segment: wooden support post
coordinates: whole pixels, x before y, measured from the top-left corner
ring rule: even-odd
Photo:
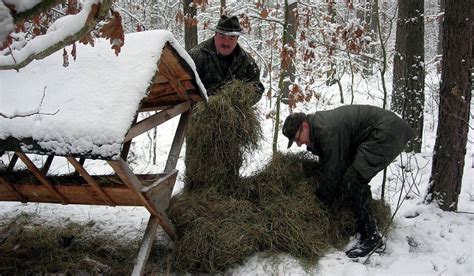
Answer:
[[[116,204],[112,198],[110,198],[110,196],[106,194],[95,180],[85,169],[80,162],[78,162],[75,158],[71,157],[66,157],[67,160],[73,165],[76,170],[86,181],[98,194],[105,202],[111,206],[116,206]]]
[[[28,202],[25,196],[18,191],[13,184],[8,181],[2,177],[0,175],[0,183],[1,183],[10,189],[18,198],[22,203],[26,203]]]
[[[15,152],[18,156],[25,164],[28,168],[42,184],[46,186],[51,193],[63,204],[68,204],[68,202],[66,198],[51,184],[45,175],[41,173],[37,167],[34,164],[24,153],[20,152]]]
[[[143,186],[140,182],[138,178],[136,177],[123,159],[119,159],[118,161],[107,161],[121,179],[131,190],[135,192],[142,202],[144,206],[148,209],[150,213],[159,218],[160,224],[165,232],[174,240],[177,238],[176,232],[172,224],[165,213],[157,209],[152,203],[142,192]]]
[[[158,217],[151,215],[148,222],[138,253],[132,273],[133,276],[143,275],[146,264],[152,247],[153,242],[155,238],[158,225],[160,221]]]
[[[178,125],[168,157],[164,172],[167,173],[176,168],[177,163],[179,158],[179,154],[181,150],[186,134],[187,125],[192,115],[192,108],[182,114]]]

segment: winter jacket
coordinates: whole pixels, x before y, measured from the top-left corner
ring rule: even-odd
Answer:
[[[233,55],[229,57],[218,56],[214,43],[214,38],[211,38],[201,43],[189,51],[190,56],[192,57],[196,65],[197,71],[201,80],[207,91],[209,96],[215,95],[218,91],[218,88],[227,82],[236,79],[246,82],[254,82],[256,86],[254,103],[257,103],[261,98],[264,91],[264,87],[259,78],[260,76],[260,71],[253,58],[247,53],[237,44]]]
[[[307,115],[307,119],[310,125],[310,135],[312,146],[308,148],[312,153],[319,156],[322,167],[322,181],[329,183],[340,184],[343,180],[345,172],[357,172],[366,183],[380,171],[390,164],[393,160],[403,149],[414,133],[406,122],[394,113],[377,107],[365,105],[349,105],[326,111],[322,111]]]

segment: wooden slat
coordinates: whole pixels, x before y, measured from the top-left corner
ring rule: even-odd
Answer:
[[[15,154],[13,154],[12,159],[11,159],[9,164],[7,168],[7,172],[9,172],[13,171],[14,167],[15,166],[17,161],[18,161],[18,156]]]
[[[172,146],[170,150],[165,168],[164,173],[167,173],[171,171],[176,167],[184,140],[186,133],[187,126],[191,118],[192,114],[192,109],[190,109],[181,115],[179,123],[173,140]]]
[[[183,100],[189,100],[186,90],[182,85],[180,81],[179,82],[180,76],[174,71],[177,70],[172,68],[172,64],[176,64],[177,62],[176,57],[175,59],[174,54],[168,47],[164,47],[162,53],[159,65],[159,72],[167,77],[169,81],[169,83],[177,93],[181,96]]]
[[[141,121],[136,124],[131,128],[129,130],[123,142],[129,141],[135,137],[149,130],[186,111],[190,109],[190,102],[184,102],[184,103],[168,108]]]
[[[132,139],[130,139],[130,140],[124,143],[122,147],[121,154],[121,158],[126,161],[128,157],[129,152],[131,145]],[[138,117],[138,112],[137,112],[134,118],[132,125],[136,124]]]
[[[48,175],[47,174],[49,170],[51,165],[54,158],[54,155],[49,155],[47,158],[47,159],[44,165],[41,170],[41,171],[44,175]]]
[[[150,254],[154,238],[155,240],[156,232],[157,228],[161,220],[156,216],[151,215],[148,221],[147,227],[144,234],[135,263],[132,273],[133,276],[143,275],[146,264]]]
[[[165,213],[158,210],[152,203],[145,195],[141,193],[143,186],[140,182],[138,178],[136,177],[123,159],[119,159],[118,161],[108,161],[108,162],[122,180],[131,190],[135,191],[145,207],[149,210],[150,213],[158,217],[160,221],[160,224],[164,230],[174,241],[177,237],[174,227],[167,217]]]
[[[81,175],[100,197],[101,199],[111,206],[116,206],[116,204],[112,198],[110,198],[110,196],[106,194],[95,180],[75,158],[71,157],[66,157],[67,160],[73,165],[77,172],[81,174]]]
[[[25,164],[28,168],[39,181],[48,188],[51,193],[63,204],[68,204],[68,202],[66,198],[51,184],[45,175],[41,173],[37,167],[34,164],[26,155],[21,152],[15,152],[18,156]]]
[[[69,204],[100,205],[109,206],[105,201],[98,200],[97,196],[94,196],[94,192],[89,185],[79,185],[72,183],[63,183],[65,185],[57,186],[56,187],[60,193],[67,197]],[[18,192],[23,195],[26,202],[57,203],[61,203],[58,199],[50,193],[49,189],[43,185],[31,184],[12,184]],[[118,206],[143,206],[142,202],[134,191],[123,185],[124,186],[103,187],[104,192],[110,196]],[[19,201],[17,194],[8,187],[8,188],[4,185],[0,185],[0,201]]]
[[[168,174],[164,177],[159,179],[156,183],[142,189],[142,191],[152,202],[155,207],[159,210],[164,212],[168,208],[173,189],[176,181],[178,170],[174,169]]]
[[[0,175],[0,183],[4,185],[6,187],[13,193],[15,198],[23,203],[24,203],[28,202],[26,197],[16,189],[16,187],[8,181],[2,177]],[[1,193],[1,195],[4,195],[4,193]]]

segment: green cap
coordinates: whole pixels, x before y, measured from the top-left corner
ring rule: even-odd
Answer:
[[[286,118],[282,129],[283,134],[289,139],[288,147],[289,149],[294,141],[295,137],[295,136],[302,123],[304,122],[306,118],[306,114],[304,113],[293,113]]]

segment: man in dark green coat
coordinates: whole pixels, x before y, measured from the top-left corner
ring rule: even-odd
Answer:
[[[260,71],[254,59],[246,52],[241,48],[237,41],[240,35],[243,34],[238,18],[235,16],[230,17],[222,15],[215,30],[215,35],[211,38],[201,43],[188,52],[193,59],[200,78],[207,91],[209,96],[215,95],[220,87],[226,83],[235,79],[254,84],[255,86],[254,104],[260,100],[264,91],[264,87],[260,80]]]
[[[317,112],[313,114],[295,113],[287,117],[283,126],[283,134],[289,138],[289,148],[295,140],[298,146],[305,144],[308,150],[319,157],[322,167],[319,182],[331,186],[335,194],[341,193],[353,209],[357,220],[357,226],[361,238],[359,243],[345,253],[351,258],[365,256],[374,249],[381,247],[383,243],[372,214],[369,208],[369,204],[372,199],[369,183],[374,176],[389,165],[393,160],[404,148],[413,135],[413,132],[406,122],[394,113],[377,107],[365,105],[348,105],[331,110]],[[329,201],[335,198],[324,198]]]

